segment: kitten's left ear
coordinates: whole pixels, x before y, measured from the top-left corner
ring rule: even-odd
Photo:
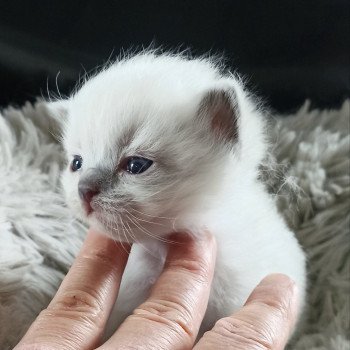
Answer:
[[[205,118],[209,123],[210,127],[214,134],[219,140],[232,145],[238,141],[238,122],[239,112],[236,94],[233,88],[229,87],[224,89],[219,88],[208,91],[203,97],[199,107],[198,116],[203,120]]]

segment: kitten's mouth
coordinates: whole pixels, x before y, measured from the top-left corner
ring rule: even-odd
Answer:
[[[82,206],[86,216],[89,217],[94,212],[94,208],[92,207],[91,202],[83,201],[82,204]]]
[[[87,216],[91,216],[89,215],[92,214],[93,210],[91,206],[92,205],[85,205],[85,212]]]
[[[86,219],[95,219],[101,222],[103,222],[105,218],[106,214],[106,213],[97,202],[91,201],[92,202],[87,202],[83,201],[81,204],[83,211],[85,215]]]

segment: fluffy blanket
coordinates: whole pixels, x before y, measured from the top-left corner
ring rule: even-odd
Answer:
[[[291,344],[292,349],[328,349],[340,350],[350,349],[349,331],[350,293],[350,242],[349,229],[350,207],[349,112],[350,100],[344,102],[339,110],[310,110],[308,102],[294,115],[281,117],[276,115],[270,129],[273,148],[273,154],[262,168],[262,178],[275,196],[281,211],[299,239],[307,254],[309,279],[308,308],[302,328]],[[59,175],[64,162],[61,148],[56,138],[57,126],[48,115],[44,102],[35,105],[27,104],[21,109],[7,108],[0,116],[0,349],[11,349],[18,341],[36,316],[49,302],[67,271],[83,240],[85,228],[74,219],[64,203],[59,186]]]

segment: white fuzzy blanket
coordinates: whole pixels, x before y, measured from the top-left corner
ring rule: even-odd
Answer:
[[[309,307],[304,325],[291,346],[294,349],[328,349],[341,350],[350,349],[349,330],[350,294],[350,238],[349,234],[350,202],[350,160],[349,111],[350,101],[345,101],[340,110],[326,111],[310,110],[307,102],[297,113],[286,118],[275,117],[276,123],[271,123],[271,137],[275,145],[274,150],[277,162],[271,158],[262,173],[271,191],[276,194],[280,209],[296,233],[308,256],[309,284]],[[46,306],[54,294],[79,248],[84,236],[84,228],[74,220],[64,204],[59,188],[59,175],[63,160],[61,149],[55,137],[55,124],[47,115],[45,104],[39,103],[34,107],[28,103],[23,109],[8,108],[0,117],[0,349],[5,350],[13,347],[42,308]],[[271,171],[272,164],[276,171]]]

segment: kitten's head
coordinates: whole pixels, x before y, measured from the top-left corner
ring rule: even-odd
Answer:
[[[167,234],[178,218],[192,210],[202,210],[220,188],[223,178],[234,171],[233,166],[242,162],[250,164],[245,168],[253,173],[263,153],[260,124],[254,115],[255,111],[244,96],[240,84],[231,76],[223,76],[213,63],[207,60],[190,60],[179,56],[143,54],[114,64],[86,82],[79,91],[66,101],[58,103],[59,109],[65,111],[64,145],[67,153],[68,163],[62,181],[68,203],[75,213],[91,225],[101,228],[116,239],[132,241]],[[247,148],[250,141],[251,151]]]

